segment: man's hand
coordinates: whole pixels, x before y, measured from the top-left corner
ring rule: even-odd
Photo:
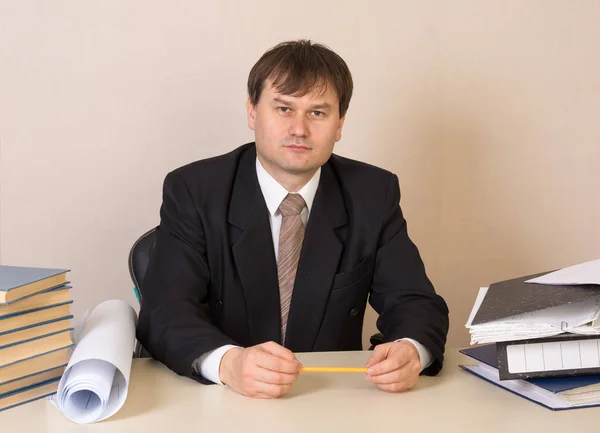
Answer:
[[[233,348],[227,351],[221,360],[219,371],[220,380],[239,394],[259,398],[278,398],[288,391],[299,376],[301,365],[291,351],[273,342],[269,342],[247,348]]]
[[[366,365],[367,371],[366,379],[377,385],[380,389],[390,392],[397,392],[409,390],[416,385],[421,369],[421,365],[418,352],[415,346],[411,343],[407,341],[399,341],[379,345],[375,347],[372,355],[368,360]]]

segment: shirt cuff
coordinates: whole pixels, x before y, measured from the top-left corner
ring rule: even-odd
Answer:
[[[221,381],[219,375],[219,369],[222,358],[229,349],[239,347],[234,345],[225,345],[204,354],[193,362],[193,369],[199,372],[201,376],[208,380],[220,385],[224,385]]]
[[[420,360],[421,366],[421,371],[430,366],[433,361],[430,351],[417,341],[413,339],[409,338],[403,338],[395,341],[400,341],[404,340],[408,341],[414,345],[418,352]]]

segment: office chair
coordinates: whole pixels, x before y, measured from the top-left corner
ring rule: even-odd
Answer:
[[[142,289],[142,284],[156,240],[156,234],[159,227],[155,227],[141,235],[133,245],[130,251],[128,261],[130,276],[134,285],[133,291],[140,306],[143,300]],[[135,358],[145,358],[150,356],[140,343],[136,340],[134,355]]]
[[[134,292],[140,305],[143,301],[143,288],[142,284],[152,252],[156,241],[156,237],[159,227],[155,227],[143,234],[132,246],[129,256],[129,270],[131,278],[134,284]],[[370,346],[369,350],[373,350],[375,346],[383,342],[383,336],[380,332],[370,336]],[[134,357],[149,357],[149,354],[144,350],[139,342],[136,342]]]

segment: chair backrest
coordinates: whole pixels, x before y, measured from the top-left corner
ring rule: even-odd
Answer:
[[[143,290],[142,286],[145,274],[147,269],[151,254],[155,244],[158,231],[158,227],[155,227],[145,233],[135,242],[130,251],[129,258],[129,270],[131,278],[134,284],[134,290],[139,302],[141,303],[143,299]]]
[[[130,276],[134,284],[134,292],[141,306],[143,299],[143,293],[142,286],[144,278],[155,243],[158,230],[157,226],[142,235],[133,245],[130,251],[128,260]],[[136,345],[134,349],[134,357],[141,358],[150,357],[147,351],[136,340]]]

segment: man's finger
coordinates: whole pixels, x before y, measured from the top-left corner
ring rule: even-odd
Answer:
[[[292,385],[278,385],[262,382],[257,380],[254,385],[254,394],[261,394],[269,396],[269,398],[277,398],[283,395],[288,392]]]
[[[292,385],[297,379],[300,373],[292,373],[292,374],[274,371],[262,368],[257,368],[255,376],[254,376],[256,380],[265,383],[279,385]]]
[[[251,395],[252,398],[267,399],[274,399],[277,397],[269,395],[262,393],[257,393]]]
[[[382,384],[377,384],[377,388],[390,392],[397,392],[404,391],[408,390],[412,388],[417,384],[419,376],[417,375],[413,375],[394,383]]]
[[[274,342],[270,341],[259,345],[257,347],[273,355],[290,361],[294,361],[298,362],[293,352],[286,348]]]
[[[301,367],[300,363],[296,360],[290,360],[279,357],[270,353],[261,351],[257,351],[255,355],[254,363],[259,367],[276,372],[279,372],[291,374],[298,373]]]
[[[407,356],[395,356],[386,359],[373,365],[368,367],[367,374],[373,377],[384,374],[386,374],[399,369],[409,362],[410,358]]]
[[[416,385],[417,381],[406,380],[401,382],[390,384],[381,384],[377,385],[379,389],[388,392],[399,392],[406,391],[412,388]]]
[[[366,364],[367,369],[368,368],[386,359],[388,353],[384,345],[379,345],[381,346],[376,346],[373,352],[369,358]]]
[[[374,376],[369,375],[370,381],[378,385],[382,385],[396,383],[418,377],[419,371],[416,367],[412,368],[408,363],[404,367],[390,372]]]

